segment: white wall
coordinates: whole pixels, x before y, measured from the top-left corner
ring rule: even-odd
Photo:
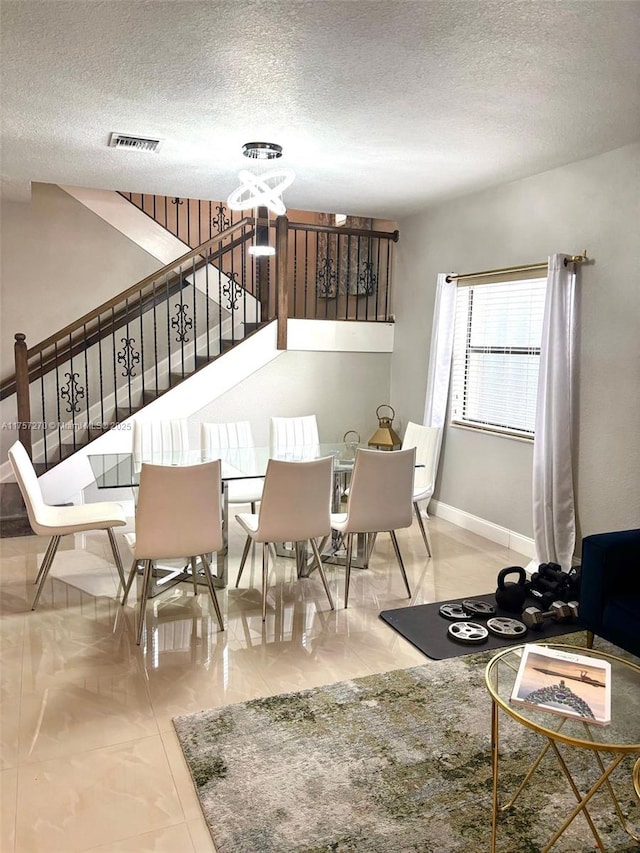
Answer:
[[[377,426],[375,411],[380,403],[387,402],[390,391],[391,354],[385,353],[347,352],[304,352],[288,351],[190,417],[190,440],[197,446],[200,422],[229,422],[243,420],[250,421],[256,446],[267,446],[269,442],[269,417],[274,416],[292,416],[316,414],[321,442],[340,442],[347,430],[354,429],[360,433],[363,443],[367,441]]]
[[[0,274],[1,287],[0,352],[0,379],[13,374],[13,342],[16,331],[26,333],[28,346],[34,345],[159,268],[161,263],[56,185],[33,183],[30,203],[6,202],[2,203]]]
[[[391,369],[392,403],[403,419],[422,420],[437,272],[446,271],[468,272],[542,261],[555,252],[577,253],[586,247],[594,262],[578,270],[580,298],[576,462],[576,492],[579,535],[640,526],[640,240],[640,143],[429,209],[425,213],[400,222],[395,275],[396,344]],[[450,427],[446,433],[435,499],[531,537],[531,444]]]

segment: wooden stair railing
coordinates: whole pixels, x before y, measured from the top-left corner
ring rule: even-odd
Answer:
[[[20,442],[47,468],[69,455],[220,355],[268,321],[277,317],[277,347],[287,349],[287,318],[392,321],[390,310],[392,247],[400,233],[288,222],[286,215],[277,218],[274,225],[261,215],[256,221],[246,217],[31,348],[22,333],[15,334],[15,375],[0,383],[0,399],[16,394]],[[259,231],[275,228],[275,267],[265,257],[254,258],[245,251],[257,225]],[[37,410],[42,420],[32,420]]]
[[[268,259],[252,259],[244,250],[253,238],[253,220],[245,219],[129,288],[35,346],[28,347],[23,333],[17,333],[15,344],[16,374],[1,384],[2,398],[16,393],[19,438],[30,453],[50,467],[214,359],[272,318],[262,309],[277,301],[258,292],[259,266],[268,265]]]

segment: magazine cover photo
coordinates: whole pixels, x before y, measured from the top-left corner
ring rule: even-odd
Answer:
[[[536,706],[563,715],[579,717],[588,722],[603,724],[610,722],[611,705],[610,680],[610,662],[585,656],[569,654],[541,647],[527,646],[524,651],[511,698],[513,702]]]

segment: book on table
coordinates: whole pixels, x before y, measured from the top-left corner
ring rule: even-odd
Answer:
[[[566,716],[580,719],[588,723],[605,725],[611,721],[611,666],[608,661],[568,651],[563,651],[536,645],[525,645],[511,696],[512,704],[523,704]]]

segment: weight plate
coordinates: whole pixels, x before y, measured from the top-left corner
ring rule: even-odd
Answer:
[[[488,619],[487,623],[487,627],[492,634],[507,639],[511,639],[523,636],[527,633],[527,626],[520,621],[505,617],[496,617]]]
[[[495,606],[489,602],[473,600],[467,599],[469,600],[463,600],[462,606],[474,616],[481,618],[492,616],[494,616],[496,612]]]
[[[470,619],[472,614],[459,604],[445,604],[440,607],[439,610],[440,615],[445,618],[452,621],[459,620],[466,620]]]
[[[488,631],[483,625],[473,622],[462,621],[451,624],[448,628],[448,635],[456,641],[466,644],[476,644],[484,642],[488,637]]]

